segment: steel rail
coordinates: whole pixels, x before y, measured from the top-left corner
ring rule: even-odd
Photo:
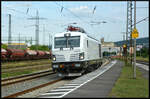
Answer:
[[[3,98],[14,98],[23,94],[36,90],[40,88],[45,87],[49,85],[53,84],[62,80],[64,79],[62,78],[58,78],[57,80],[51,81],[47,83],[43,84],[40,85],[29,89],[27,89],[23,91],[19,92],[6,96],[2,97]],[[102,65],[104,66],[110,62],[111,61],[106,62],[105,60],[105,64]]]
[[[45,87],[49,85],[53,84],[62,80],[62,78],[59,78],[59,79],[52,81],[49,82],[45,84],[42,84],[38,86],[32,88],[19,92],[18,92],[14,94],[12,94],[1,98],[14,98],[23,94],[36,90],[40,88]]]
[[[12,68],[2,69],[1,73],[7,73],[19,71],[22,70],[20,71],[25,70],[27,70],[39,68],[43,68],[44,66],[44,68],[52,66],[49,64],[43,64],[45,65],[40,65],[26,66],[22,66],[18,67],[20,66]]]
[[[147,61],[140,60],[136,60],[136,62],[141,64],[148,65],[149,67],[149,62]]]
[[[6,79],[0,80],[2,81],[1,84],[2,87],[5,86],[12,84],[13,84],[25,81],[37,78],[44,76],[50,75],[55,73],[56,72],[48,71],[44,71],[42,72],[34,73],[20,76],[16,77],[14,77]],[[42,74],[45,73],[47,74]],[[17,80],[18,79],[20,80]],[[7,83],[4,83],[5,82]]]
[[[149,61],[142,60],[136,59],[136,63],[145,64],[143,65],[148,65],[149,67]],[[129,61],[131,58],[128,58]]]

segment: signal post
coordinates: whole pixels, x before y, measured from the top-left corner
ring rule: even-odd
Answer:
[[[134,38],[134,73],[133,78],[136,78],[136,39],[139,35],[139,34],[136,28],[136,0],[134,3],[134,28],[132,32],[132,38]]]

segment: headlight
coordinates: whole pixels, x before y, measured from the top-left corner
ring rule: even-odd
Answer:
[[[54,54],[52,58],[54,62],[55,60],[56,62],[56,58]]]
[[[70,37],[72,35],[69,33],[64,34],[65,37]]]
[[[84,57],[82,56],[80,56],[80,59],[84,59]]]
[[[75,64],[75,67],[80,67],[80,64]]]
[[[79,58],[80,60],[84,59],[84,52],[83,52],[79,54]]]
[[[53,65],[53,68],[58,68],[58,65]]]

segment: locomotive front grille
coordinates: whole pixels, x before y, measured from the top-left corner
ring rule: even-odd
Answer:
[[[75,54],[71,54],[70,57],[70,61],[78,61],[79,59],[79,53]]]
[[[56,55],[56,61],[65,61],[65,59],[64,55]]]

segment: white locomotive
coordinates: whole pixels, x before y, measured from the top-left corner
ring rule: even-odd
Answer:
[[[85,31],[82,28],[78,27],[69,26],[67,30],[67,32],[60,33],[55,35],[53,39],[52,54],[52,60],[53,58],[52,65],[52,70],[58,72],[58,75],[61,76],[79,76],[86,72],[88,72],[92,71],[102,65],[102,56],[101,45],[99,41],[87,35]]]

